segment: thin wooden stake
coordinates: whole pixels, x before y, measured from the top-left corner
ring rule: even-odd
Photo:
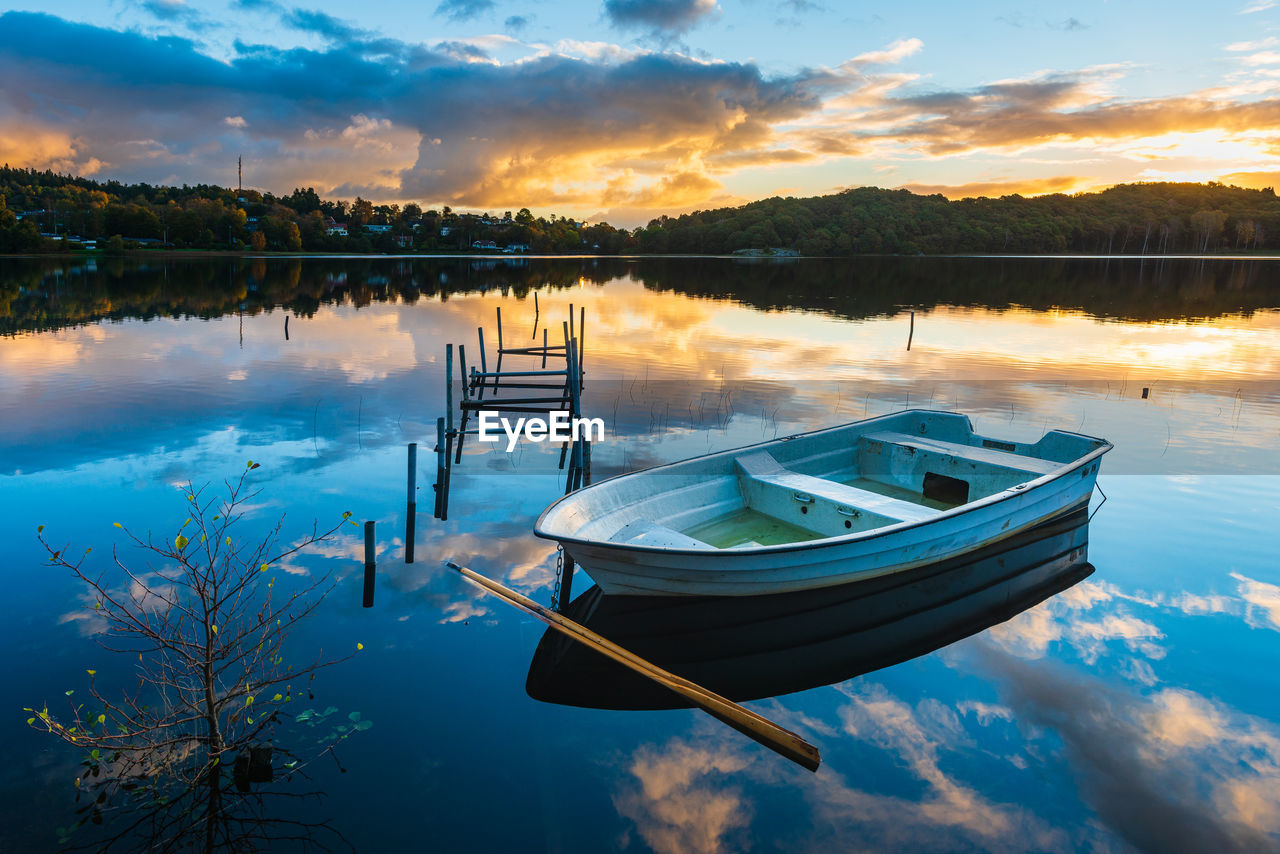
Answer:
[[[495,367],[495,379],[493,385],[495,392],[498,386],[499,380],[501,373],[501,365],[504,352],[501,313],[501,307],[496,305],[497,331],[497,359]]]
[[[465,434],[469,411],[468,405],[469,399],[465,354],[465,345],[458,344],[460,372],[462,387],[461,416],[457,433],[458,441],[454,461],[460,464],[463,451],[463,438]]]
[[[411,565],[414,561],[414,552],[416,521],[416,500],[417,442],[408,444],[407,477],[406,526],[405,543],[405,563]]]
[[[914,321],[915,313],[913,309],[910,313],[910,318],[909,335],[906,349],[910,352],[914,331]]]
[[[478,327],[478,334],[480,357],[481,373],[487,373],[487,365],[485,348],[483,331],[483,327]],[[478,397],[483,398],[483,386],[479,392]]]
[[[446,565],[476,585],[539,619],[558,631],[678,694],[718,719],[761,744],[811,771],[816,771],[822,761],[818,749],[796,734],[744,707],[651,663],[574,621],[539,604],[517,592],[449,560]]]
[[[365,566],[363,596],[363,607],[368,608],[372,607],[374,603],[374,594],[376,570],[375,553],[375,521],[366,521],[364,528],[364,556]]]
[[[459,356],[460,375],[462,383],[462,400],[467,400],[469,396],[467,381],[467,369],[465,355],[465,345],[458,344]]]
[[[452,372],[453,362],[453,343],[448,343],[446,348],[446,436],[452,434],[453,428],[453,376]]]
[[[436,446],[437,464],[436,480],[434,485],[435,493],[434,516],[439,519],[443,519],[444,492],[447,485],[445,475],[446,469],[445,448],[445,420],[442,416],[437,421],[437,442]]]

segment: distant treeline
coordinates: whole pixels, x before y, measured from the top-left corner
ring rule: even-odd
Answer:
[[[1272,189],[1252,190],[1212,183],[1149,183],[1120,185],[1099,193],[1034,197],[1011,196],[950,201],[940,195],[923,196],[900,190],[861,188],[814,198],[772,198],[735,208],[727,208],[656,220],[638,234],[643,252],[725,254],[752,248],[781,247],[809,255],[1008,253],[1013,254],[1050,254],[1068,252],[1111,254],[1205,253],[1280,248],[1280,202]]]
[[[418,204],[382,205],[358,197],[354,202],[323,200],[313,188],[295,189],[289,196],[205,185],[175,187],[96,180],[0,166],[0,253],[56,251],[66,246],[52,234],[96,241],[99,249],[115,253],[146,246],[186,249],[368,253],[416,251],[452,253],[470,251],[477,242],[490,244],[482,251],[512,250],[521,253],[622,253],[631,235],[605,224],[587,225],[556,215],[535,218],[527,209],[497,214],[456,213],[450,208],[423,210]]]
[[[261,251],[370,252],[487,252],[619,254],[714,254],[792,252],[813,256],[888,254],[1141,254],[1242,252],[1280,249],[1280,203],[1272,188],[1253,190],[1219,184],[1151,183],[1120,185],[1099,193],[950,201],[940,195],[922,196],[903,190],[863,188],[812,198],[776,197],[741,206],[659,218],[631,231],[602,223],[589,225],[559,216],[535,217],[527,209],[479,214],[421,208],[418,204],[376,205],[359,197],[353,202],[324,200],[310,187],[285,196],[205,185],[174,187],[102,181],[5,166],[0,169],[0,253],[54,251],[67,245],[46,235],[72,236],[98,242],[98,248],[115,254],[143,244],[183,249],[251,249]]]
[[[1080,310],[1095,316],[1134,321],[1192,320],[1280,307],[1280,281],[1252,261],[974,258],[970,259],[895,258],[776,260],[682,259],[297,259],[173,259],[141,256],[70,261],[56,258],[7,260],[0,265],[0,336],[65,328],[103,321],[258,314],[278,308],[309,318],[324,305],[366,306],[378,302],[407,303],[493,290],[525,300],[533,289],[564,289],[619,280],[639,281],[648,290],[739,302],[763,310],[809,310],[849,319],[891,316],[910,309],[927,310],[944,305],[983,307],[999,311],[1013,307]]]

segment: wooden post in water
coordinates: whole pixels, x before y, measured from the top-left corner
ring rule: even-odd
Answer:
[[[501,306],[495,306],[496,310],[497,334],[497,361],[495,367],[495,373],[500,375],[504,347],[501,314]],[[499,377],[495,375],[493,385],[495,393],[499,382]]]
[[[462,382],[462,401],[469,400],[469,395],[467,383],[467,371],[465,355],[465,345],[458,344],[459,356],[460,375]]]
[[[544,326],[543,331],[542,365],[540,366],[545,370],[547,363],[548,337],[548,330]]]
[[[540,605],[527,597],[450,560],[445,565],[458,572],[469,581],[539,619],[557,631],[671,690],[718,719],[764,746],[812,771],[816,771],[821,761],[818,749],[796,734],[746,708],[679,676],[657,666],[570,619]]]
[[[480,358],[481,373],[487,373],[487,363],[484,340],[483,327],[478,327],[478,335]],[[476,398],[483,398],[484,387],[482,382]]]
[[[376,570],[375,547],[375,521],[366,521],[364,528],[364,557],[365,565],[363,597],[363,607],[368,608],[373,607]]]
[[[567,366],[566,364],[567,381],[570,395],[571,417],[577,419],[580,415],[580,406],[579,375],[576,356],[577,352],[577,341],[572,338],[566,348]],[[572,456],[568,480],[569,492],[581,487],[583,459],[582,439],[574,438],[572,442]]]
[[[405,544],[405,563],[411,565],[414,561],[414,554],[416,519],[416,481],[417,459],[417,442],[408,444],[406,523]]]
[[[571,361],[569,357],[570,347],[569,327],[567,321],[562,321],[562,326],[566,359],[566,381],[564,389],[564,402],[568,403],[572,398],[570,376],[571,378]],[[566,441],[562,444],[559,461],[559,468],[564,469],[566,458],[570,443]],[[576,417],[576,411],[570,415]],[[572,469],[570,469],[570,478],[572,475]],[[569,484],[566,484],[567,493]]]
[[[909,335],[906,349],[910,351],[914,330],[914,320],[915,314],[914,310],[911,310],[910,315]]]
[[[434,516],[439,519],[443,519],[444,507],[444,493],[447,485],[445,474],[446,470],[445,445],[445,420],[442,416],[437,421],[437,442],[436,446],[437,464],[436,480],[434,486],[435,493]]]
[[[289,342],[289,315],[286,314],[285,318],[284,327],[284,332],[285,340]]]
[[[449,498],[451,485],[452,453],[452,446],[454,434],[446,431],[444,439],[444,484],[440,519],[443,521],[447,520]]]
[[[562,611],[572,598],[572,584],[575,571],[575,562],[567,551],[562,551],[562,565],[558,606]]]
[[[469,400],[468,381],[465,356],[465,345],[458,344],[459,356],[460,377],[462,385],[462,399],[463,403],[457,436],[457,444],[455,462],[460,463],[463,450],[463,437],[465,436],[468,417],[470,411],[465,404]]]
[[[578,344],[577,361],[579,376],[579,387],[580,389],[584,378],[583,357],[585,350],[584,338],[585,322],[585,306],[581,306],[580,311],[579,322],[577,334]]]
[[[446,346],[446,437],[451,436],[453,431],[453,377],[452,373],[453,361],[453,344],[449,342]]]

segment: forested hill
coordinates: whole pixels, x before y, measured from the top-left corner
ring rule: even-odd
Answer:
[[[358,197],[354,202],[322,199],[312,188],[297,188],[288,196],[207,185],[173,187],[103,181],[4,166],[0,170],[0,253],[58,251],[93,239],[113,252],[145,245],[154,248],[345,252],[492,252],[588,254],[772,254],[778,250],[812,256],[883,254],[1045,254],[1052,253],[1147,254],[1237,252],[1280,249],[1280,202],[1272,189],[1252,190],[1218,184],[1154,183],[1120,185],[1099,193],[950,201],[941,195],[923,196],[906,191],[862,188],[811,198],[772,198],[737,207],[659,218],[634,231],[531,212],[460,213],[448,208],[425,210],[417,204],[377,205]]]
[[[1047,253],[1076,252],[1110,254],[1197,253],[1279,248],[1280,244],[1280,201],[1272,189],[1252,190],[1218,184],[1148,183],[1120,185],[1098,193],[1034,197],[1011,196],[950,201],[940,195],[922,196],[907,191],[860,188],[826,196],[807,198],[771,198],[739,207],[700,212],[652,221],[639,235],[640,251],[660,253],[725,253],[763,247],[792,249],[806,255],[993,253]]]

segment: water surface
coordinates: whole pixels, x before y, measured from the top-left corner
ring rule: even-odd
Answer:
[[[328,817],[357,849],[725,851],[744,849],[1092,850],[1271,850],[1280,848],[1280,579],[1274,538],[1280,519],[1280,289],[1273,262],[925,259],[753,262],[723,259],[423,260],[365,258],[234,262],[0,261],[0,504],[4,509],[8,593],[0,607],[5,692],[2,848],[47,850],[70,817],[77,755],[24,727],[21,709],[84,687],[86,669],[127,676],[128,666],[93,644],[87,602],[71,578],[44,566],[34,529],[105,556],[120,539],[113,522],[167,534],[183,521],[179,483],[218,483],[254,459],[263,493],[246,527],[259,532],[283,513],[294,532],[347,511],[378,523],[376,607],[361,609],[361,545],[354,533],[290,565],[297,578],[332,570],[340,584],[293,643],[298,655],[361,653],[316,679],[316,703],[359,712],[375,725],[343,745],[340,764],[317,766],[311,785],[327,797],[295,806],[304,820]],[[585,413],[605,418],[608,436],[593,449],[595,477],[916,406],[967,412],[982,433],[1023,441],[1060,427],[1113,441],[1098,483],[1108,498],[1086,529],[1090,574],[1021,613],[963,640],[879,670],[749,704],[820,746],[824,766],[810,775],[694,710],[608,711],[533,701],[524,686],[543,626],[463,585],[438,567],[449,556],[546,604],[555,585],[555,547],[530,533],[536,515],[565,488],[555,449],[524,443],[512,454],[470,442],[453,476],[448,522],[430,519],[435,419],[443,413],[445,343],[464,343],[474,365],[482,325],[493,348],[498,306],[507,343],[558,336],[571,306],[586,309]],[[416,563],[404,565],[406,443],[420,443]]]

